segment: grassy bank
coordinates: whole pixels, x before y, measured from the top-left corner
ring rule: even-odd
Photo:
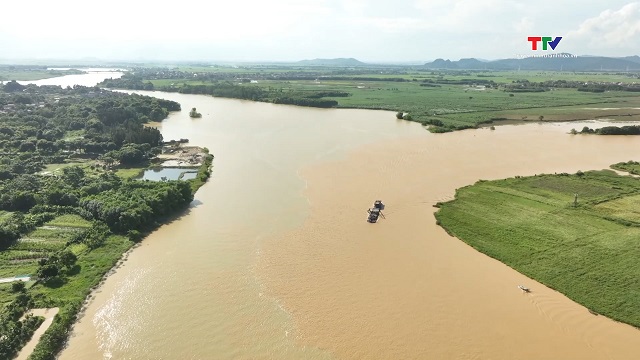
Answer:
[[[634,108],[640,107],[640,96],[636,93],[620,91],[601,93],[580,92],[573,89],[556,89],[552,91],[540,92],[512,93],[498,89],[487,88],[481,91],[467,85],[438,85],[438,87],[423,87],[420,82],[409,81],[405,82],[388,81],[381,77],[378,81],[338,80],[327,80],[319,81],[305,80],[287,81],[263,80],[255,84],[247,84],[237,85],[247,88],[255,87],[278,94],[309,94],[315,91],[330,91],[347,92],[351,96],[343,97],[327,97],[326,99],[337,101],[339,108],[351,108],[372,109],[407,112],[412,115],[414,121],[420,122],[426,125],[437,124],[451,129],[472,127],[493,121],[572,121],[601,118],[615,118],[619,120],[640,120],[640,110]],[[199,80],[151,80],[157,90],[172,84],[178,87],[185,85],[203,85],[212,84]]]
[[[204,161],[198,170],[198,173],[195,179],[188,180],[190,183],[194,194],[209,178],[211,173],[211,169],[214,156],[210,154],[208,149],[204,147],[204,152],[207,154],[204,159]]]
[[[13,283],[0,285],[0,359],[9,359],[30,335],[20,318],[28,308],[59,307],[59,311],[30,358],[35,359],[53,359],[62,347],[86,297],[132,245],[165,222],[183,213],[193,199],[193,192],[204,183],[208,174],[202,176],[199,183],[191,184],[184,181],[137,181],[129,178],[150,163],[161,149],[163,137],[158,130],[143,126],[150,121],[158,121],[180,108],[179,103],[142,96],[114,93],[77,86],[73,88],[30,87],[27,95],[24,86],[13,82],[0,87],[0,120],[2,124],[0,164],[0,276]],[[38,117],[41,122],[29,122],[32,116]],[[25,283],[21,281],[27,276],[32,278]],[[31,130],[23,131],[28,123]],[[121,170],[117,175],[113,167]]]
[[[635,178],[617,175],[610,170],[574,174],[546,175],[481,182],[457,190],[455,200],[441,204],[436,216],[438,223],[450,233],[481,252],[558,291],[595,312],[640,328],[640,263],[636,260],[640,250],[640,214],[636,205],[640,195],[640,182]],[[574,205],[574,196],[577,192],[579,201]]]
[[[59,307],[60,311],[56,316],[52,325],[45,333],[32,354],[28,359],[33,360],[53,360],[64,345],[86,297],[97,287],[105,276],[118,262],[124,253],[132,247],[142,237],[153,230],[143,233],[136,232],[136,239],[120,235],[110,235],[100,247],[92,249],[83,244],[71,244],[67,246],[77,257],[75,264],[59,282],[37,283],[28,291],[33,299],[33,307]],[[47,224],[52,227],[64,227],[68,232],[70,228],[89,226],[86,221],[74,215],[65,215],[55,219]],[[194,193],[205,183],[210,174],[209,170],[213,156],[209,155],[206,163],[202,165],[197,179],[189,181]],[[37,262],[30,265],[34,272],[37,267]],[[166,219],[158,219],[158,226]]]
[[[129,88],[152,88],[157,90],[194,92],[193,86],[224,86],[226,90],[213,96],[237,98],[278,103],[282,98],[297,99],[319,98],[341,108],[377,109],[409,113],[413,121],[428,125],[432,131],[440,132],[474,127],[491,122],[556,121],[574,121],[603,118],[622,120],[640,120],[640,93],[613,89],[601,92],[578,91],[576,86],[589,82],[598,85],[618,83],[629,84],[637,79],[626,74],[537,71],[481,71],[429,70],[422,68],[362,68],[348,70],[325,67],[273,67],[258,66],[238,68],[215,67],[185,68],[174,71],[157,72],[138,69],[135,77],[130,75],[112,82],[111,86]],[[349,96],[330,96],[330,92],[347,94]],[[305,103],[293,101],[288,103],[298,105]]]
[[[621,171],[624,171],[634,175],[640,175],[640,162],[634,161],[630,161],[626,162],[623,162],[611,165],[611,168]]]
[[[9,81],[13,80],[24,81],[28,81],[44,79],[74,74],[80,74],[84,72],[75,69],[69,70],[49,70],[45,67],[19,66],[0,66],[0,81]]]

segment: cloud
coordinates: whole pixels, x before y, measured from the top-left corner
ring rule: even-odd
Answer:
[[[566,36],[574,41],[584,43],[588,49],[592,51],[600,49],[616,49],[622,51],[632,49],[637,52],[640,41],[640,2],[632,2],[615,11],[609,9],[602,12],[597,16],[586,20],[581,23],[577,29],[568,33]]]
[[[516,32],[521,34],[526,33],[531,33],[534,29],[534,24],[535,26],[533,19],[530,18],[525,16],[518,21],[513,24],[513,27]]]
[[[355,57],[364,60],[390,60],[474,57],[492,58],[509,57],[530,49],[526,36],[564,36],[560,50],[581,54],[593,53],[605,47],[605,54],[640,52],[639,9],[640,0],[539,0],[534,3],[522,0],[237,0],[204,2],[200,0],[157,0],[153,3],[128,0],[112,0],[97,10],[84,0],[32,0],[28,1],[5,1],[0,22],[0,58],[37,57],[73,57],[130,58],[150,57],[203,59],[290,60],[315,57]]]

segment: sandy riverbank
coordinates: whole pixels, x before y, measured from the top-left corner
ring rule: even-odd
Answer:
[[[301,343],[326,349],[341,359],[604,359],[636,359],[640,354],[640,331],[600,316],[594,316],[583,307],[451,237],[435,224],[433,204],[452,198],[456,188],[471,184],[480,179],[495,179],[523,175],[607,168],[610,164],[637,157],[638,139],[569,136],[567,132],[574,124],[553,126],[506,126],[495,130],[464,132],[399,140],[377,145],[373,154],[370,147],[352,152],[347,159],[306,168],[301,173],[308,186],[305,192],[311,207],[311,214],[300,229],[266,240],[262,249],[259,268],[270,294],[279,300],[295,320],[296,336]],[[373,225],[366,222],[366,210],[378,197],[387,203],[386,218]],[[534,291],[525,295],[516,287],[523,283]]]

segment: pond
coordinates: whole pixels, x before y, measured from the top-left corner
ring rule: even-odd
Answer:
[[[144,180],[158,181],[167,180],[182,180],[195,179],[197,175],[197,170],[193,169],[177,168],[157,168],[145,170],[142,176],[137,179]]]

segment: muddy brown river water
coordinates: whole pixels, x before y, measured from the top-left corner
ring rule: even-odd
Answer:
[[[428,133],[419,124],[396,120],[391,112],[302,108],[194,95],[140,92],[180,102],[183,109],[158,125],[166,139],[189,138],[192,145],[207,146],[216,157],[211,180],[199,190],[190,209],[181,217],[155,231],[127,256],[127,260],[99,289],[76,326],[62,359],[640,359],[640,330],[589,313],[584,307],[470,248],[435,225],[433,203],[453,198],[454,189],[482,179],[606,168],[609,164],[639,158],[640,137],[571,136],[567,131],[585,124],[534,124],[473,130],[437,135]],[[378,197],[386,202],[386,218],[374,225],[366,223],[366,209]],[[194,106],[204,117],[191,120],[187,112]],[[534,291],[523,295],[516,285],[525,284]]]

